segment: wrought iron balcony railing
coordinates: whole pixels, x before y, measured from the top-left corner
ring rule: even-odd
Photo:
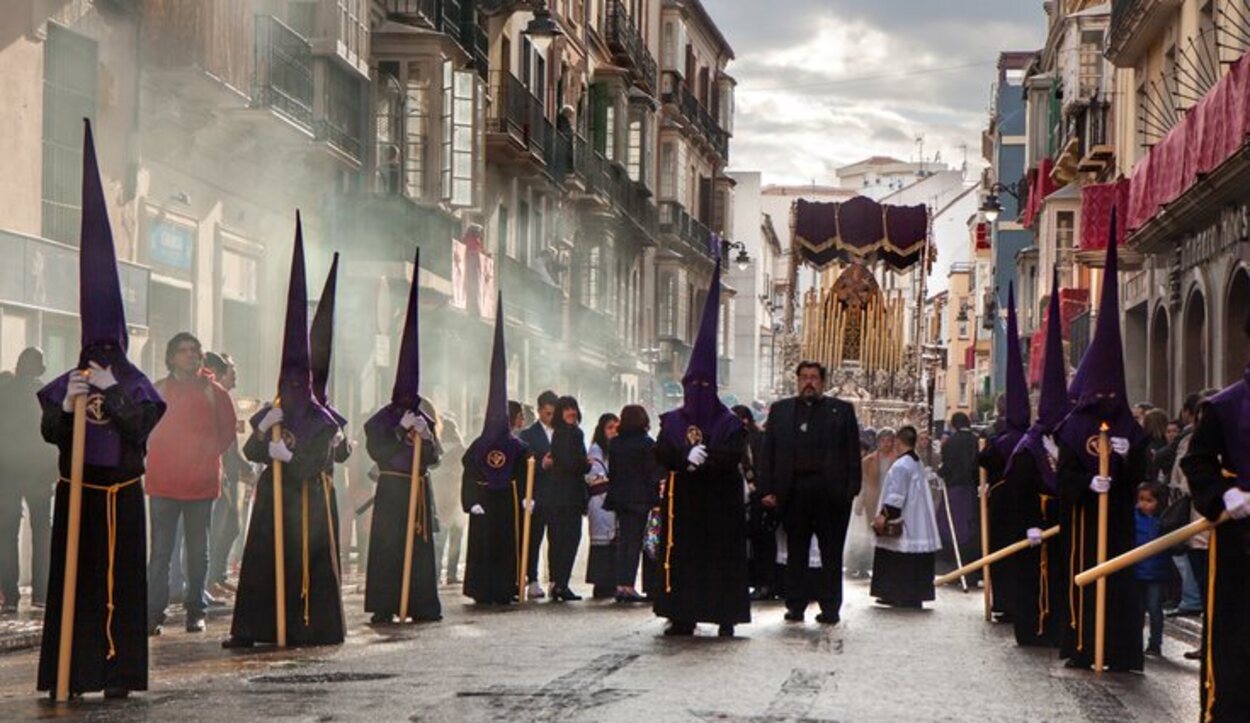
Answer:
[[[676,107],[685,119],[702,134],[722,158],[728,160],[729,135],[701,102],[697,99],[683,79],[675,71],[664,71],[662,101]]]
[[[679,239],[693,250],[708,257],[712,257],[712,251],[710,247],[712,232],[702,223],[690,215],[682,205],[675,201],[661,201],[658,210],[658,225],[660,233],[671,235]]]
[[[254,107],[270,108],[280,112],[299,124],[311,130],[313,119],[313,62],[310,42],[275,17],[262,15],[255,18],[255,54],[252,103]]]
[[[657,77],[657,63],[647,47],[645,41],[628,13],[622,0],[610,0],[607,4],[606,31],[606,40],[615,57],[629,68],[636,82],[645,90],[651,93],[655,92]]]

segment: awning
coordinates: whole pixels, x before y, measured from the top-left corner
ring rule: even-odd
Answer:
[[[920,260],[929,237],[929,214],[926,205],[904,206],[881,204],[867,197],[859,196],[842,203],[814,202],[798,199],[792,209],[792,234],[802,259],[821,270],[836,262],[855,261],[868,264],[880,259],[899,271],[908,268]]]
[[[1101,250],[1106,248],[1112,209],[1115,209],[1118,221],[1117,236],[1117,246],[1122,246],[1127,233],[1127,222],[1131,184],[1128,179],[1121,179],[1110,183],[1085,185],[1081,190],[1081,216],[1079,246],[1081,251]]]

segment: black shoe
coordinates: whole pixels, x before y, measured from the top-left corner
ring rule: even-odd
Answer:
[[[582,596],[578,595],[568,588],[557,588],[553,587],[550,593],[550,597],[553,602],[564,602],[579,601],[583,599]]]
[[[733,625],[721,625],[718,629],[718,637],[727,638],[733,638],[734,636],[735,629]]]
[[[233,636],[222,641],[221,645],[223,649],[248,649],[254,647],[254,641]]]
[[[1204,657],[1205,651],[1202,647],[1183,653],[1183,657],[1188,660],[1200,660]]]
[[[784,621],[789,622],[800,623],[804,621],[805,614],[804,611],[794,610],[788,610],[784,616]]]
[[[393,615],[381,613],[374,613],[370,620],[370,624],[388,624],[393,622]]]
[[[1092,666],[1091,662],[1074,659],[1070,659],[1065,662],[1064,667],[1068,669],[1078,669],[1089,670]]]
[[[1203,611],[1202,609],[1182,609],[1178,608],[1176,609],[1166,610],[1164,614],[1166,618],[1189,617],[1198,617],[1202,615]]]
[[[821,624],[828,625],[836,625],[840,623],[840,616],[836,613],[826,613],[822,612],[816,616],[816,621]]]
[[[695,623],[680,623],[673,620],[664,631],[664,636],[674,637],[681,636],[692,636],[695,629]]]
[[[635,592],[631,593],[618,593],[615,597],[616,602],[630,604],[647,602],[647,598]]]
[[[128,698],[130,692],[128,689],[115,687],[104,688],[104,699],[124,699]]]
[[[1144,652],[1145,655],[1150,656],[1161,657],[1162,655],[1161,646],[1148,646]]]
[[[206,631],[206,619],[202,616],[196,616],[192,617],[188,616],[185,627],[186,632],[191,633],[201,633]]]

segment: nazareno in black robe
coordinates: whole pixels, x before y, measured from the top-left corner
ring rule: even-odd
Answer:
[[[1078,668],[1093,665],[1095,644],[1095,584],[1077,587],[1073,576],[1097,565],[1098,495],[1089,489],[1092,476],[1079,457],[1061,442],[1059,464],[1061,547],[1068,563],[1066,601],[1068,622],[1060,648],[1060,656]],[[1139,611],[1132,567],[1106,577],[1105,648],[1105,666],[1115,671],[1139,671],[1143,669],[1142,621]],[[1112,481],[1108,502],[1107,559],[1111,559],[1135,547],[1135,506],[1138,486],[1144,479],[1147,467],[1146,446],[1134,445],[1126,460],[1112,452],[1110,470]]]
[[[527,454],[519,456],[513,467],[513,483],[506,488],[490,489],[477,471],[477,462],[467,451],[463,460],[461,495],[462,508],[469,517],[468,537],[463,593],[479,604],[508,604],[514,601],[518,594],[519,554],[523,521]],[[475,505],[481,505],[485,514],[475,515],[470,512]],[[529,560],[530,566],[538,564],[538,560]]]
[[[1017,643],[1022,646],[1058,646],[1067,620],[1067,559],[1063,553],[1060,537],[1053,537],[1040,545],[1019,552],[994,566],[992,576],[996,599],[1000,599],[1005,611],[1011,614]],[[1045,489],[1035,458],[1029,453],[1017,453],[1010,470],[991,496],[998,514],[992,521],[998,525],[1003,536],[1018,541],[1026,538],[1028,529],[1034,527],[1044,530],[1059,523],[1059,504],[1057,496]],[[1006,592],[999,588],[999,571],[1006,571],[1012,585]]]
[[[120,463],[112,467],[84,465],[82,504],[70,680],[70,693],[76,694],[112,688],[140,691],[148,688],[148,663],[145,499],[142,485],[137,480],[145,471],[146,440],[162,415],[163,407],[155,402],[137,403],[121,391],[121,384],[103,392],[103,412],[120,433]],[[53,691],[56,685],[65,567],[69,484],[56,485],[49,574],[37,684],[38,691]],[[69,479],[73,417],[56,405],[44,404],[40,429],[45,440],[58,446],[60,476]],[[95,488],[123,484],[116,492],[112,574],[114,611],[109,622],[109,492]],[[114,654],[110,657],[110,636]]]
[[[288,646],[336,644],[344,642],[346,631],[338,567],[333,487],[326,475],[335,428],[327,426],[309,440],[303,440],[292,450],[293,460],[283,464],[283,529],[286,633]],[[249,461],[268,465],[258,481],[241,566],[231,630],[231,638],[239,642],[277,643],[273,464],[268,454],[268,437],[255,431],[244,445],[243,454]]]
[[[403,429],[397,425],[387,430],[366,426],[367,452],[380,469],[376,486],[368,554],[365,600],[365,611],[382,616],[399,615],[411,482],[410,472],[392,469],[389,461],[402,455],[411,458],[412,448]],[[433,538],[437,528],[437,517],[429,470],[438,465],[441,449],[435,440],[422,440],[422,494],[418,500],[417,518],[418,528],[414,536],[410,575],[408,616],[415,621],[441,621],[441,605],[438,595],[438,579]]]
[[[1011,501],[1001,493],[1006,462],[992,439],[978,455],[978,465],[985,470],[989,488],[988,508],[989,550],[993,552],[1022,539],[1014,535],[1013,518],[1016,513],[1011,507]],[[1011,615],[1011,602],[1017,595],[1018,583],[1015,566],[1008,564],[995,564],[990,567],[992,590],[992,609],[995,614]]]
[[[739,468],[746,445],[746,430],[740,430],[717,445],[707,444],[708,461],[692,472],[687,471],[689,447],[677,447],[661,434],[654,451],[661,466],[675,474],[675,484],[669,484],[667,477],[660,507],[663,524],[656,564],[657,576],[656,590],[646,590],[654,599],[654,614],[677,623],[709,623],[732,625],[750,622],[749,576],[747,558],[744,483]],[[670,549],[669,499],[673,498],[672,544]]]

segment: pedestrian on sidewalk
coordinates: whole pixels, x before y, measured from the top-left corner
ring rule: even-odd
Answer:
[[[1170,574],[1169,561],[1166,554],[1158,554],[1134,565],[1134,577],[1138,588],[1139,618],[1148,618],[1149,636],[1144,654],[1161,656],[1164,620],[1163,603]],[[1163,503],[1167,498],[1167,488],[1160,483],[1147,481],[1138,487],[1135,515],[1135,545],[1139,547],[1159,538]]]
[[[531,533],[528,551],[527,590],[527,600],[544,599],[545,593],[539,581],[540,552],[543,539],[548,536],[550,504],[553,484],[551,447],[554,434],[553,422],[556,402],[560,399],[552,390],[545,390],[537,398],[537,419],[519,435],[536,460],[534,488],[534,508],[531,513]],[[551,544],[548,538],[548,575],[551,575]]]
[[[56,480],[56,455],[39,437],[41,411],[36,393],[44,385],[40,378],[45,372],[43,353],[39,348],[31,347],[21,351],[12,377],[0,387],[0,407],[6,411],[0,418],[0,469],[4,470],[0,503],[0,593],[3,597],[1,612],[8,614],[17,612],[19,599],[18,583],[20,578],[19,541],[23,501],[26,508],[31,531],[30,548],[31,604],[36,607],[44,606],[46,598],[53,484]]]
[[[957,546],[961,559],[966,562],[981,557],[978,492],[979,481],[978,456],[979,439],[971,429],[971,421],[965,412],[956,412],[951,417],[951,426],[955,431],[942,443],[940,475],[946,484],[950,508],[949,512],[955,528],[955,539],[950,539],[945,525],[941,530],[943,546],[949,553],[943,555],[943,565],[954,569],[956,560],[954,551]],[[982,577],[978,570],[968,576],[968,584],[975,585]],[[943,518],[948,513],[942,511]]]
[[[607,450],[619,431],[620,421],[616,414],[606,413],[601,415],[592,436],[592,443],[588,451],[591,468],[585,477],[588,490],[587,514],[591,545],[585,581],[593,586],[592,595],[594,599],[605,599],[614,597],[616,576],[615,565],[617,539],[617,517],[613,511],[604,507],[609,486],[610,468]]]
[[[556,402],[553,415],[554,431],[551,444],[551,485],[547,518],[549,553],[549,570],[551,577],[550,595],[553,602],[577,601],[583,599],[568,587],[582,536],[582,518],[587,512],[588,493],[585,477],[591,468],[583,432],[580,427],[582,416],[578,402],[573,396],[563,396]]]
[[[611,471],[604,506],[616,514],[618,531],[615,564],[616,601],[622,603],[642,602],[646,599],[636,591],[636,583],[648,516],[651,510],[659,501],[658,493],[660,472],[654,456],[655,443],[649,434],[649,418],[644,408],[638,405],[627,405],[621,410],[619,433],[608,445],[608,466]],[[645,564],[654,565],[649,559]]]
[[[187,331],[170,338],[164,354],[168,375],[155,384],[167,405],[167,412],[149,439],[148,473],[145,484],[148,495],[152,537],[149,564],[148,622],[150,635],[160,635],[165,620],[169,589],[168,577],[179,521],[183,521],[186,581],[183,603],[186,613],[185,628],[189,633],[205,630],[206,602],[204,595],[209,559],[209,529],[214,503],[220,495],[222,482],[222,455],[235,442],[236,418],[231,398],[203,365],[201,342]]]
[[[248,489],[255,484],[255,476],[250,464],[242,456],[236,435],[222,457],[222,494],[214,504],[210,529],[210,539],[208,581],[210,596],[224,598],[234,595],[235,588],[227,579],[230,553],[241,531],[241,524],[239,504],[241,484]],[[225,353],[207,352],[205,356],[205,368],[213,374],[215,380],[229,395],[237,385],[237,370],[231,357]],[[236,434],[239,428],[236,414]]]
[[[771,408],[761,456],[760,475],[764,505],[777,509],[787,537],[787,564],[785,577],[787,622],[802,622],[808,602],[805,595],[809,553],[813,534],[818,541],[827,585],[815,587],[828,591],[828,597],[819,600],[818,622],[831,625],[839,623],[842,600],[842,560],[853,502],[862,485],[859,427],[853,405],[843,400],[824,396],[827,380],[826,368],[817,362],[804,361],[795,369],[799,396],[777,401]]]
[[[941,546],[927,475],[914,450],[918,435],[915,427],[908,425],[899,429],[895,437],[896,448],[900,455],[891,467],[882,490],[881,505],[872,523],[877,539],[870,593],[881,604],[898,607],[921,608],[924,602],[934,600],[934,571],[935,553]]]

